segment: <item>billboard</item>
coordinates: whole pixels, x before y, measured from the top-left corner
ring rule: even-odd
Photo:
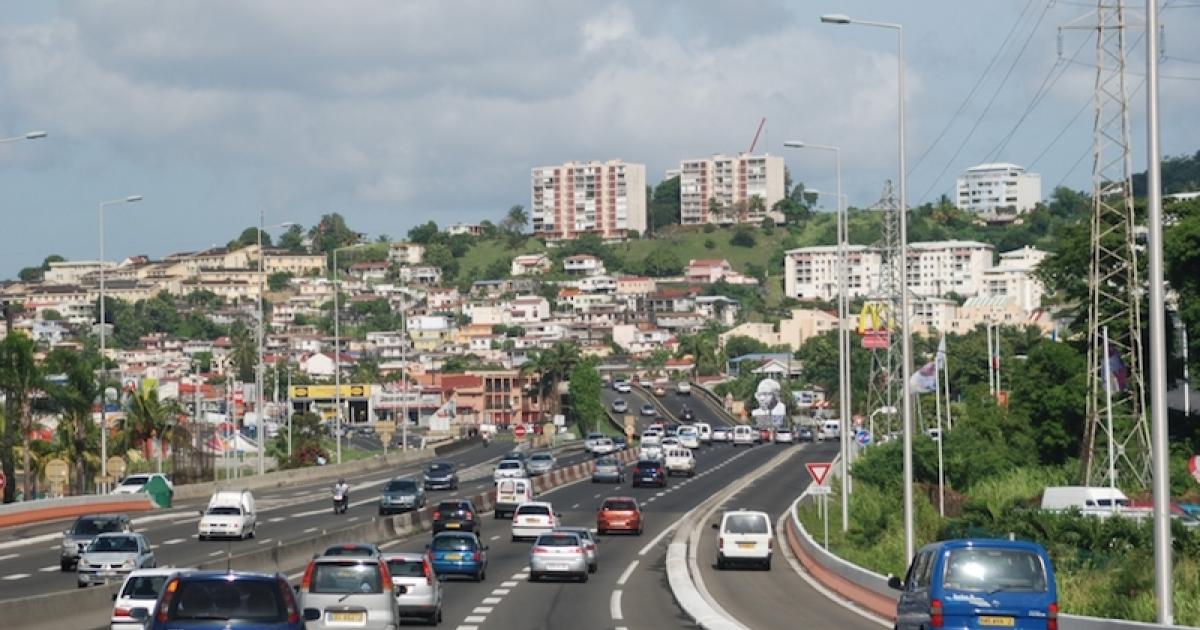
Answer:
[[[290,397],[295,400],[315,399],[330,400],[337,398],[335,385],[295,385],[290,388]],[[371,385],[367,384],[342,384],[340,388],[340,397],[344,399],[358,399],[370,397]]]

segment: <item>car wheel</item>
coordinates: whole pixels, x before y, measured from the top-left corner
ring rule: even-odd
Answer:
[[[519,537],[518,537],[514,535],[511,538],[511,542],[517,542],[519,541]]]
[[[598,527],[597,530],[597,535],[604,535],[606,534],[606,530]]]
[[[88,584],[77,582],[77,588],[81,588],[79,589],[86,588]]]
[[[598,569],[598,565],[594,563],[590,565],[589,564],[588,572],[591,573],[596,573]]]
[[[718,570],[722,570],[726,569],[726,563],[724,559],[718,556],[716,563],[716,567]]]
[[[385,510],[381,509],[378,510],[378,515],[381,516],[385,516],[387,515]]]
[[[205,541],[209,538],[205,535],[201,534],[199,535],[198,536],[198,540],[201,541]]]
[[[531,572],[529,577],[529,581],[532,582],[536,582],[540,580],[540,574]]]
[[[70,571],[72,567],[70,561],[60,561],[60,571],[65,572]]]

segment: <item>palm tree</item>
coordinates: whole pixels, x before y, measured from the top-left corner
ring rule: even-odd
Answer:
[[[257,363],[257,347],[249,329],[244,324],[236,323],[231,330],[230,341],[232,346],[230,358],[235,369],[238,379],[245,382],[254,379],[254,370]]]
[[[125,425],[125,436],[130,442],[129,447],[144,446],[152,439],[158,438],[163,442],[168,441],[174,428],[178,414],[177,406],[174,401],[160,401],[156,388],[146,387],[134,392],[128,403]],[[161,443],[157,456],[161,473]]]
[[[14,454],[16,433],[21,433],[24,472],[23,491],[25,497],[30,497],[32,491],[30,437],[33,428],[31,409],[33,393],[43,386],[42,373],[34,358],[34,343],[30,338],[22,334],[9,333],[0,343],[0,391],[4,392],[9,404],[3,444],[0,448],[0,457],[4,458],[4,472],[11,480],[15,467]],[[6,487],[5,501],[11,501],[13,491]]]
[[[574,343],[559,341],[550,348],[534,354],[522,367],[524,373],[537,373],[539,377],[539,394],[544,410],[557,413],[561,406],[559,391],[560,383],[567,379],[571,371],[581,358],[578,347]]]
[[[92,403],[98,399],[100,388],[93,374],[98,364],[97,356],[92,354],[82,355],[72,350],[63,348],[52,351],[46,361],[47,372],[64,375],[65,381],[58,383],[46,383],[46,391],[54,409],[61,415],[54,441],[55,456],[63,458],[74,465],[74,493],[84,494],[91,471],[99,470],[99,457],[98,453],[99,431],[97,426],[92,420]]]

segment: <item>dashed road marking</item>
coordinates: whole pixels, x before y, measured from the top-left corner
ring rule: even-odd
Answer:
[[[61,567],[58,565],[52,565],[41,568],[37,571],[46,573],[49,572],[61,571]]]
[[[268,521],[266,522],[273,523],[280,522],[286,520],[286,517],[275,517],[268,519]]]
[[[478,630],[478,625],[460,625],[456,627],[456,630]]]
[[[220,556],[225,554],[225,552],[223,551],[215,551],[209,554],[207,554],[211,557],[215,557]]]
[[[490,606],[477,606],[472,611],[473,614],[482,614],[486,615],[494,610],[494,608]]]
[[[518,586],[519,582],[515,581],[505,581],[501,583],[501,587],[510,588]]]
[[[487,605],[491,605],[498,604],[502,601],[502,597],[487,597],[482,599],[481,603]]]
[[[486,616],[476,615],[472,615],[467,617],[463,620],[468,623],[482,623],[486,620]]]
[[[507,595],[511,592],[511,588],[497,588],[492,591],[492,595],[499,596]],[[515,581],[513,584],[516,585]]]
[[[490,540],[494,541],[500,539],[500,537],[499,535],[495,535],[491,537]]]
[[[528,573],[522,572],[513,575],[511,579],[514,580],[520,580],[524,579],[528,577]]]
[[[256,544],[261,545],[268,544],[272,542],[274,538],[266,538],[261,540]]]
[[[14,553],[4,555],[0,555],[0,561],[6,560],[19,557],[20,554]],[[56,545],[55,549],[59,548]]]
[[[162,545],[174,545],[182,543],[188,539],[180,538],[176,538],[172,539],[163,542]]]
[[[304,530],[303,529],[303,533],[311,533],[317,531],[318,527],[311,527]]]
[[[171,522],[171,525],[179,525],[189,523],[198,520],[198,518],[190,518],[186,519],[179,520]]]
[[[13,581],[30,577],[30,574],[24,573],[19,573],[17,574],[11,574],[0,578],[0,580],[9,581]]]
[[[622,590],[618,589],[612,592],[610,599],[610,614],[613,620],[623,620],[621,605]]]
[[[640,560],[633,560],[623,573],[622,573],[617,582],[618,585],[624,585],[631,576],[633,572],[639,564]]]
[[[571,509],[576,509],[578,508],[580,504],[578,503],[574,503],[576,504],[573,504]]]

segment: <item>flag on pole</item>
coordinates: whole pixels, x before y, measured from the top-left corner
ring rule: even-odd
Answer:
[[[1129,373],[1127,366],[1122,361],[1119,350],[1110,343],[1107,349],[1107,366],[1110,377],[1112,381],[1112,386],[1115,391],[1124,391],[1128,385]]]
[[[937,367],[935,362],[931,361],[925,365],[918,371],[912,374],[909,385],[911,393],[926,393],[935,392],[937,388]]]
[[[935,357],[935,361],[937,369],[945,369],[946,363],[946,344],[945,335],[942,333],[937,349]]]

